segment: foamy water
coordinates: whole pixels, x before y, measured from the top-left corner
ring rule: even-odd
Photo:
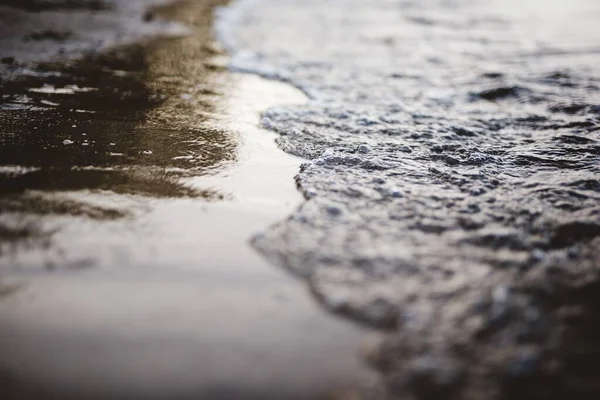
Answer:
[[[586,316],[592,318],[597,298],[581,294],[581,284],[597,286],[596,269],[600,230],[600,30],[595,26],[600,16],[598,1],[435,1],[394,0],[360,1],[263,0],[238,2],[222,14],[218,32],[234,54],[231,68],[289,82],[303,90],[311,99],[306,106],[273,108],[263,115],[262,125],[281,134],[277,144],[287,152],[309,158],[296,180],[307,201],[289,218],[254,239],[254,246],[278,264],[308,279],[315,295],[330,309],[398,332],[372,357],[396,393],[408,391],[419,398],[516,398],[527,391],[548,399],[597,394],[587,385],[589,377],[576,365],[591,365],[592,355],[574,361],[569,354],[576,345],[591,351],[599,346],[597,340],[586,338]],[[580,319],[565,321],[558,310],[567,305],[577,305]],[[565,367],[558,374],[554,366]]]

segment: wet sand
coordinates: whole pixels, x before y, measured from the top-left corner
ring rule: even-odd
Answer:
[[[305,95],[287,85],[226,71],[227,57],[211,36],[211,9],[220,1],[199,1],[154,8],[142,16],[149,21],[174,20],[185,24],[191,35],[167,35],[89,55],[72,62],[14,63],[11,78],[2,82],[0,170],[0,277],[3,287],[0,308],[0,397],[14,399],[304,399],[356,396],[355,388],[372,383],[356,354],[366,330],[325,314],[311,299],[303,285],[265,261],[248,244],[249,237],[289,214],[302,200],[292,180],[302,161],[277,149],[273,134],[258,127],[260,112],[274,105],[304,103]]]

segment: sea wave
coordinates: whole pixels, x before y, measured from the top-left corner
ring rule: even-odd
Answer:
[[[279,133],[278,145],[286,151],[309,159],[295,180],[307,200],[291,217],[253,239],[254,246],[275,262],[307,279],[316,297],[329,309],[395,332],[370,359],[385,375],[394,393],[410,392],[418,398],[503,399],[528,395],[545,399],[592,398],[599,395],[590,370],[598,372],[593,356],[600,343],[589,335],[590,324],[596,327],[600,261],[596,250],[600,244],[600,35],[594,24],[600,14],[600,3],[590,0],[558,1],[390,0],[362,1],[264,0],[239,2],[220,14],[219,35],[233,53],[232,68],[287,81],[305,91],[311,99],[308,105],[270,109],[263,117],[263,125]]]

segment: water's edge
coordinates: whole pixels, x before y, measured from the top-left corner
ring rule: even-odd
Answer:
[[[302,161],[279,150],[273,140],[276,134],[257,128],[260,112],[275,105],[303,103],[305,96],[288,86],[249,75],[226,72],[226,57],[207,36],[210,31],[202,2],[184,2],[151,11],[152,18],[174,18],[193,27],[197,35],[158,38],[92,55],[78,62],[41,64],[14,81],[2,82],[9,97],[3,98],[0,131],[5,144],[3,151],[0,272],[3,283],[14,290],[4,292],[0,307],[0,389],[12,399],[45,398],[127,399],[204,398],[211,396],[227,399],[302,399],[347,394],[371,379],[355,354],[366,330],[322,313],[299,282],[272,267],[246,243],[251,235],[289,214],[301,199],[292,179]]]

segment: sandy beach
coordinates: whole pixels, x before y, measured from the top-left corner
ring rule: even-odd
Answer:
[[[600,304],[600,58],[600,4],[595,0],[370,0],[192,0],[169,3],[155,1],[29,0],[0,2],[0,395],[12,399],[148,399],[555,400],[600,398],[597,311]]]

